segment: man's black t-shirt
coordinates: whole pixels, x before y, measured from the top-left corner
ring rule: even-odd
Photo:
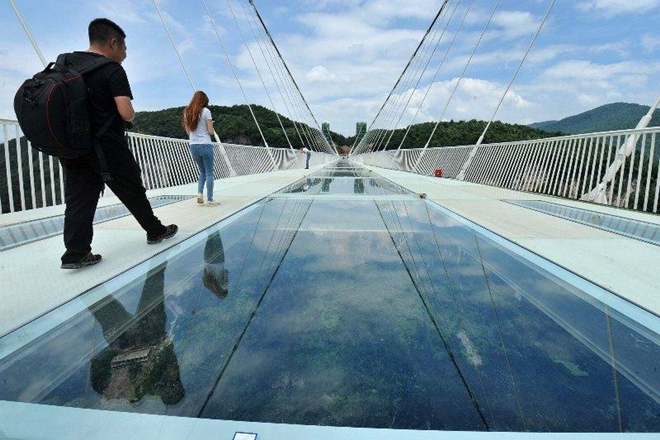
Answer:
[[[125,134],[125,123],[119,114],[114,98],[118,96],[133,98],[129,82],[125,71],[119,63],[109,63],[90,73],[84,75],[85,84],[88,89],[88,112],[92,134],[95,136],[108,119],[112,118],[112,122],[100,138],[102,145],[106,148],[113,144],[118,144],[126,145]],[[74,52],[82,60],[87,60],[91,57],[103,57],[103,55],[87,52]]]

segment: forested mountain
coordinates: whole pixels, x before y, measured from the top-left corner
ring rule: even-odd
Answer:
[[[486,121],[473,120],[467,121],[449,121],[440,123],[429,143],[429,147],[457,146],[462,145],[474,145],[478,140],[486,126]],[[412,125],[406,136],[407,128],[399,129],[393,132],[387,131],[380,137],[373,137],[376,149],[383,150],[385,145],[387,150],[402,148],[423,148],[433,132],[435,123],[431,122]],[[562,135],[560,133],[550,133],[523,125],[503,123],[498,120],[491,124],[483,142],[488,143],[494,143],[536,139]],[[401,143],[405,135],[405,140]]]
[[[598,107],[580,114],[572,116],[556,121],[547,121],[530,124],[530,127],[547,131],[563,132],[569,134],[578,134],[617,130],[630,129],[634,128],[642,117],[648,112],[649,107],[637,104],[629,103],[613,103]],[[649,126],[660,126],[660,115],[656,112]]]
[[[214,126],[219,137],[222,142],[247,145],[264,146],[261,134],[247,105],[221,106],[210,105],[209,108],[215,121]],[[276,113],[264,107],[257,105],[250,105],[259,124],[263,135],[270,147],[288,147],[287,136],[293,147],[298,148],[302,147],[301,137],[304,143],[309,143],[308,139],[318,133],[318,129],[314,132],[308,125],[297,122],[294,126],[294,122],[280,114],[280,119],[286,131],[286,137],[282,129]],[[182,126],[181,121],[183,107],[177,107],[157,111],[147,112],[137,112],[134,122],[134,127],[131,131],[146,134],[184,139],[188,138]],[[338,144],[343,144],[347,138],[336,133],[332,133],[333,140]]]
[[[230,107],[224,106],[209,106],[215,121],[215,128],[222,142],[249,145],[264,145],[262,138],[247,105],[235,105]],[[153,112],[137,112],[132,131],[141,133],[183,139],[187,138],[181,123],[182,106]],[[429,146],[450,146],[475,144],[486,125],[485,121],[470,120],[472,121],[452,121],[440,123]],[[424,146],[432,133],[435,123],[428,122],[413,125],[407,134],[405,128],[386,132],[380,137],[373,138],[381,150],[386,143],[388,149],[397,149],[405,135],[405,140],[401,148],[419,148]],[[524,125],[508,124],[497,121],[490,126],[484,142],[489,143],[535,139],[559,135],[561,133],[550,133]],[[283,133],[275,112],[258,105],[251,105],[266,140],[271,147],[287,147],[288,143]],[[294,124],[289,118],[279,115],[288,137],[294,148],[302,146],[301,138],[307,143],[305,133],[309,134],[311,130],[308,126],[298,123]],[[355,136],[346,137],[331,131],[331,138],[337,147],[354,145]]]

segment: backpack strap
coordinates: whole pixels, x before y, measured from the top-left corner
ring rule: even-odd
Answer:
[[[75,71],[81,75],[88,74],[108,64],[116,62],[104,56],[100,57],[89,57],[89,60],[82,61],[76,58],[77,54],[63,53],[58,56],[55,63]],[[100,128],[97,133],[93,134],[92,142],[94,150],[99,162],[100,172],[104,183],[112,180],[107,161],[99,140],[112,123],[117,115],[113,115],[106,120]]]
[[[109,171],[109,168],[99,140],[102,135],[107,129],[115,118],[115,114],[107,119],[103,125],[99,130],[94,136],[94,139],[92,139],[93,148],[96,153],[99,163],[101,176],[102,176],[103,182],[107,182],[113,179]]]
[[[76,53],[65,53],[58,55],[55,63],[66,67],[82,75],[90,73],[108,64],[115,63],[117,62],[104,56],[89,56],[82,53],[74,52]],[[82,57],[87,58],[86,60],[81,60]]]
[[[116,62],[104,56],[102,57],[94,57],[91,61],[87,62],[76,69],[75,69],[80,75],[91,73],[99,68],[112,63],[116,63]]]

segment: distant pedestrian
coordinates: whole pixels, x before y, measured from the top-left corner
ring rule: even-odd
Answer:
[[[146,190],[142,182],[140,168],[128,147],[125,135],[126,123],[133,120],[135,113],[131,101],[133,97],[126,73],[121,64],[126,57],[125,33],[117,24],[105,18],[92,20],[88,28],[90,47],[86,52],[75,52],[64,55],[64,63],[72,68],[88,63],[92,60],[105,57],[113,61],[83,76],[85,85],[89,91],[87,105],[91,132],[95,134],[93,141],[99,143],[111,179],[105,183],[129,210],[147,234],[147,244],[156,244],[175,235],[179,228],[175,225],[164,226],[154,214],[146,195]],[[100,194],[104,187],[99,158],[93,151],[77,159],[61,159],[65,178],[65,217],[63,234],[66,251],[61,258],[61,269],[76,269],[100,263],[102,256],[91,252],[93,233],[93,220]]]
[[[197,204],[202,205],[211,206],[220,204],[214,200],[214,153],[211,136],[216,134],[213,125],[213,121],[211,113],[207,107],[209,103],[209,97],[202,91],[196,91],[193,96],[188,106],[183,110],[182,123],[184,128],[189,136],[189,143],[192,156],[196,163],[200,172],[198,180],[198,189]],[[204,201],[203,192],[205,182],[207,191],[207,201],[205,205]]]
[[[311,152],[308,148],[303,146],[300,150],[302,154],[306,154],[306,165],[305,169],[309,169],[310,162],[311,156]]]

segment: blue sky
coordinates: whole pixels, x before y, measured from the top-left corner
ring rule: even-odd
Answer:
[[[440,7],[442,0],[254,0],[319,123],[329,122],[333,130],[346,135],[354,134],[356,121],[371,122]],[[496,118],[513,123],[529,123],[566,117],[608,103],[622,101],[651,105],[660,94],[660,0],[557,0],[551,15]],[[128,57],[124,64],[133,88],[135,110],[154,110],[188,104],[192,91],[151,0],[80,1],[76,0],[15,0],[46,59],[53,60],[59,52],[87,49],[86,27],[90,20],[103,15],[117,22],[127,32]],[[442,119],[489,119],[549,5],[550,0],[502,0],[491,24],[447,110]],[[209,93],[212,104],[231,105],[245,102],[200,0],[162,0],[158,3],[196,87]],[[247,0],[206,0],[249,101],[269,107],[294,118],[302,111],[285,104],[268,70],[242,9]],[[414,122],[438,120],[496,0],[475,0],[464,27],[441,69],[436,69],[452,35],[447,33],[402,118],[402,124],[418,114]],[[8,1],[0,4],[0,118],[13,119],[12,97],[23,79],[40,70],[41,64]],[[273,103],[271,104],[246,48],[251,48]],[[458,5],[457,17],[464,12],[470,1],[464,0]],[[228,4],[232,5],[239,25],[233,20]],[[248,45],[242,40],[239,29],[244,32]]]

